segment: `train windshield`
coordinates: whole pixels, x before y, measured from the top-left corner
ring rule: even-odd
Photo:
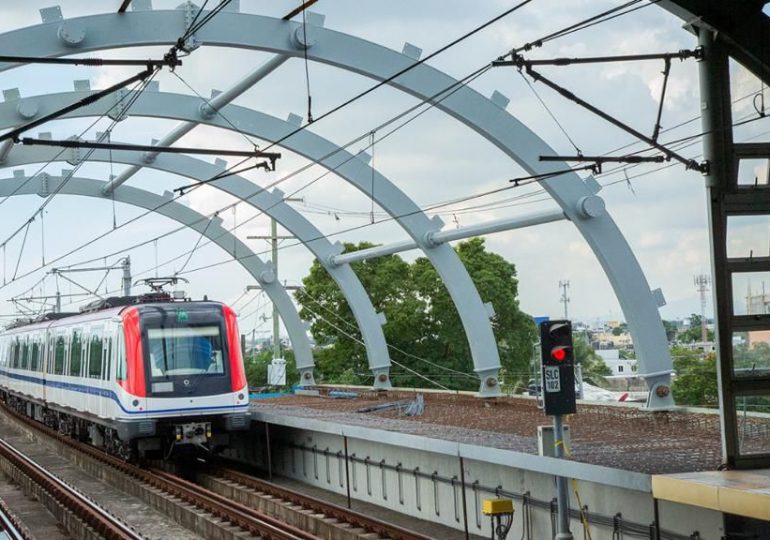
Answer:
[[[220,326],[192,326],[161,328],[147,328],[147,336],[149,348],[151,378],[165,378],[170,376],[207,374],[214,375],[224,375],[224,363],[223,340]]]

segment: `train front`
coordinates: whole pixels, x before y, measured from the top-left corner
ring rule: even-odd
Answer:
[[[228,306],[213,302],[168,302],[130,307],[122,312],[126,357],[126,373],[116,381],[131,400],[127,405],[132,417],[141,421],[129,423],[134,429],[143,424],[146,430],[152,425],[153,434],[134,433],[141,454],[154,450],[165,450],[172,446],[204,447],[211,450],[228,446],[230,432],[248,428],[248,391],[235,314]]]

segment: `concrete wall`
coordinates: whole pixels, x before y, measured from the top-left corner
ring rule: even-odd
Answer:
[[[526,505],[520,496],[529,493],[533,540],[551,538],[551,520],[549,504],[555,493],[553,476],[544,472],[528,470],[510,464],[463,458],[465,486],[465,507],[463,503],[460,457],[433,452],[428,438],[423,448],[413,448],[348,436],[348,463],[352,498],[463,530],[466,517],[470,535],[490,536],[489,518],[481,514],[481,500],[494,497],[496,488],[504,491],[503,496],[510,497],[513,493],[516,512],[510,538],[521,538]],[[344,495],[347,491],[343,435],[273,424],[270,428],[272,466],[274,474],[288,477]],[[632,536],[627,528],[626,537],[649,537],[645,531],[654,520],[654,504],[650,492],[582,480],[577,483],[580,499],[590,514],[592,538],[599,539],[612,537],[614,516],[619,515],[621,521],[634,524],[645,536]],[[696,530],[704,540],[719,540],[722,535],[722,515],[717,512],[660,501],[659,512],[664,533],[662,538],[687,539]],[[238,451],[239,458],[267,467],[264,423],[255,422],[248,443]],[[571,523],[576,538],[583,538],[582,526],[576,516]],[[572,485],[570,489],[572,508],[577,509],[579,505]]]

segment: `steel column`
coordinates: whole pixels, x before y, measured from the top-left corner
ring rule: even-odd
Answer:
[[[700,82],[704,157],[709,167],[706,182],[709,216],[712,272],[718,358],[718,376],[720,395],[723,456],[726,464],[732,468],[758,468],[770,466],[770,448],[752,452],[743,449],[736,400],[740,396],[770,395],[770,380],[763,368],[757,373],[736,374],[733,341],[734,331],[770,330],[770,321],[759,315],[736,317],[732,278],[735,272],[770,271],[767,258],[761,255],[756,260],[751,257],[738,259],[741,264],[730,264],[737,259],[729,259],[727,249],[729,216],[742,215],[770,216],[770,200],[765,196],[768,186],[749,186],[750,192],[738,185],[738,168],[740,155],[733,140],[732,111],[730,88],[729,55],[720,35],[711,28],[697,27],[698,39],[705,56],[699,68]]]

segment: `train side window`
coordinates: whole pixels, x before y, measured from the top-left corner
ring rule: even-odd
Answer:
[[[27,369],[28,360],[29,356],[29,344],[28,337],[25,335],[22,339],[21,344],[20,364],[19,367],[21,369]]]
[[[118,335],[116,348],[117,358],[117,367],[116,380],[121,381],[125,380],[127,371],[126,358],[124,346],[123,331],[123,327],[119,326]]]
[[[54,373],[55,344],[55,338],[52,333],[49,338],[48,351],[47,373]]]
[[[68,372],[70,376],[79,376],[80,374],[82,351],[82,335],[80,329],[73,329],[71,340],[70,353],[70,363]]]
[[[113,340],[111,335],[107,335],[104,340],[104,346],[103,344],[105,363],[105,368],[103,371],[103,379],[110,380],[111,378],[112,352],[113,349],[112,344]]]
[[[92,328],[90,339],[89,352],[89,359],[88,372],[89,378],[93,378],[97,379],[101,377],[103,360],[102,341],[102,328]]]
[[[54,374],[61,375],[64,373],[65,354],[66,342],[64,334],[59,334],[56,336],[55,347]]]
[[[16,369],[20,364],[20,360],[21,346],[20,341],[18,337],[16,337],[13,344],[14,350],[12,358],[12,367]]]
[[[31,352],[29,366],[30,371],[37,371],[40,352],[40,347],[38,337],[37,335],[34,335],[31,340]]]

